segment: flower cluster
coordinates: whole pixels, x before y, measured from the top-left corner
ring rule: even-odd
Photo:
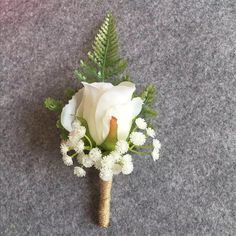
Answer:
[[[114,150],[110,151],[103,150],[101,146],[95,144],[89,136],[88,131],[81,123],[78,119],[75,120],[72,125],[72,130],[69,134],[67,141],[62,141],[61,146],[62,159],[65,165],[72,166],[74,163],[73,159],[76,159],[79,166],[74,167],[74,174],[79,177],[84,177],[86,174],[85,168],[95,167],[100,172],[99,175],[102,180],[107,181],[112,179],[113,175],[117,175],[121,173],[126,175],[130,174],[133,170],[133,162],[132,157],[129,153],[146,155],[147,154],[151,154],[155,162],[159,157],[159,152],[161,145],[159,140],[155,139],[156,134],[154,130],[148,126],[145,120],[141,118],[137,118],[133,125],[132,131],[126,140],[119,140],[116,142]],[[144,146],[145,142],[148,137],[152,138],[152,145],[148,145]],[[145,152],[146,149],[151,149],[151,152]]]

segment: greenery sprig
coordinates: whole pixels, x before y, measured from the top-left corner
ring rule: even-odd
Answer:
[[[88,53],[88,57],[86,61],[81,60],[79,69],[75,70],[74,74],[76,78],[83,81],[85,80],[89,82],[98,81],[104,81],[109,78],[122,74],[127,66],[127,60],[120,57],[118,43],[118,38],[116,30],[116,26],[115,21],[111,13],[108,13],[106,17],[104,22],[98,32],[96,36],[92,46],[92,50]]]
[[[157,113],[153,108],[155,97],[156,90],[154,85],[147,85],[141,94],[141,97],[144,103],[143,105],[141,114],[146,118],[150,117],[154,117],[158,114]]]

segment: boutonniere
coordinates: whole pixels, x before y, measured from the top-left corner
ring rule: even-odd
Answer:
[[[154,85],[147,85],[139,95],[136,91],[136,87],[129,75],[125,74],[125,70],[127,66],[127,61],[120,57],[118,46],[118,38],[114,18],[110,12],[105,19],[95,38],[94,42],[86,60],[80,60],[80,67],[74,72],[75,76],[81,83],[83,87],[75,91],[72,89],[66,90],[70,97],[68,103],[64,105],[62,101],[48,98],[44,102],[46,108],[58,114],[58,120],[56,124],[61,132],[61,143],[60,147],[63,161],[66,166],[70,166],[75,165],[74,170],[74,174],[79,177],[84,177],[86,174],[86,169],[94,167],[99,171],[100,185],[99,225],[106,228],[109,224],[110,205],[112,181],[115,175],[122,174],[127,175],[132,173],[134,164],[133,155],[139,155],[152,156],[154,161],[159,158],[160,142],[156,138],[156,134],[152,126],[151,122],[156,113],[152,106],[154,101],[155,89]]]

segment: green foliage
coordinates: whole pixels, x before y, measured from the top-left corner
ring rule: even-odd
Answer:
[[[142,114],[145,118],[150,117],[156,116],[157,114],[157,112],[152,108],[155,97],[155,94],[156,90],[154,85],[147,85],[141,95],[141,97],[144,102],[142,110]]]
[[[141,97],[146,105],[152,105],[155,97],[155,86],[153,85],[148,85],[148,87],[147,85],[141,95]]]
[[[131,82],[131,79],[129,75],[125,75],[124,77],[123,75],[122,81],[127,81]]]
[[[62,110],[63,106],[63,102],[59,100],[55,100],[55,99],[48,97],[50,98],[46,98],[44,102],[44,106],[51,111],[60,113]]]
[[[88,53],[88,59],[86,62],[82,60],[80,62],[80,68],[74,71],[74,73],[77,79],[82,80],[89,80],[90,82],[95,81],[103,81],[111,77],[121,75],[127,66],[127,61],[121,58],[119,54],[118,41],[118,37],[117,35],[115,21],[111,13],[108,13],[104,21],[95,38],[95,40],[92,46],[93,50]]]
[[[67,140],[68,138],[69,132],[63,127],[61,123],[60,118],[59,118],[56,123],[56,127],[60,130],[60,136],[62,140]]]
[[[76,93],[76,90],[70,87],[69,87],[65,90],[65,94],[69,100],[70,98],[71,100],[72,96]]]

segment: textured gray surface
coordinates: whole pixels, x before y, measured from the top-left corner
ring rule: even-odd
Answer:
[[[236,161],[235,139],[236,127],[235,121],[236,83],[236,1],[211,1],[115,1],[23,0],[13,1],[1,0],[0,5],[0,64],[1,86],[0,102],[1,106],[0,201],[0,235],[130,235],[201,236],[214,235],[219,236],[236,235]],[[129,70],[140,89],[146,83],[155,83],[158,89],[158,100],[156,107],[159,111],[156,128],[163,145],[160,160],[154,164],[151,159],[136,157],[134,174],[127,176],[119,176],[115,178],[113,188],[111,225],[107,230],[101,229],[95,224],[98,194],[98,177],[92,171],[87,178],[79,179],[74,176],[71,168],[65,167],[60,159],[58,133],[55,127],[55,116],[44,109],[42,105],[43,99],[50,95],[60,99],[66,86],[76,86],[76,82],[72,78],[72,72],[89,47],[95,33],[107,10],[112,10],[118,21],[118,27],[123,55],[129,58]]]

